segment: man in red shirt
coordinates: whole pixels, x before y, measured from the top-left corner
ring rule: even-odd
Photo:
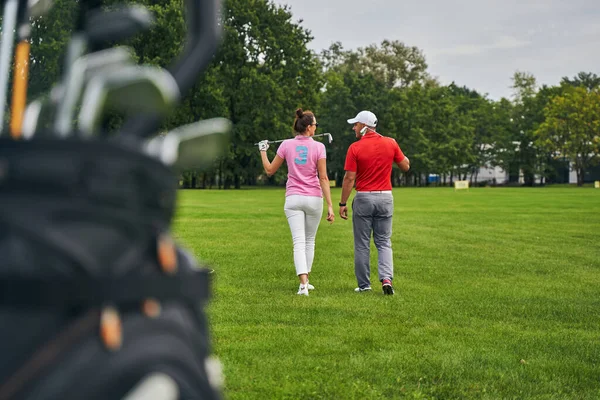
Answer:
[[[352,203],[353,219],[355,273],[358,284],[355,292],[371,291],[370,280],[370,243],[371,233],[378,252],[378,274],[384,295],[394,295],[393,282],[393,257],[391,241],[394,204],[392,192],[391,177],[392,168],[394,161],[403,172],[410,170],[410,162],[394,139],[383,136],[375,131],[377,120],[376,115],[369,111],[361,111],[354,118],[346,120],[352,125],[358,141],[349,146],[345,162],[345,174],[343,182],[339,213],[342,219],[348,219],[348,209],[346,203],[356,182],[356,194]]]

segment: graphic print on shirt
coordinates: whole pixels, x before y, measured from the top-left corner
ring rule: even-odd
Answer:
[[[304,165],[307,163],[308,155],[308,147],[303,145],[299,145],[295,148],[297,156],[294,160],[295,163],[299,165]]]

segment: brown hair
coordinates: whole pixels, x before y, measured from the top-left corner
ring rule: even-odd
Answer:
[[[294,122],[293,129],[295,133],[300,134],[304,133],[310,125],[312,125],[314,121],[314,114],[309,110],[304,111],[300,108],[298,108],[295,113],[296,116]]]

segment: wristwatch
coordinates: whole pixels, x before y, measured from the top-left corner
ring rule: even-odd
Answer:
[[[346,203],[341,203],[340,201],[339,206],[342,207],[346,206]]]

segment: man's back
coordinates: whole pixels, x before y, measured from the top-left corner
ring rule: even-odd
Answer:
[[[354,143],[349,147],[348,154],[346,161],[345,170],[356,172],[356,191],[367,191],[392,190],[391,179],[392,166],[394,162],[399,163],[404,159],[404,155],[397,143],[393,138],[383,136],[375,132],[371,131],[363,136],[360,140]]]

